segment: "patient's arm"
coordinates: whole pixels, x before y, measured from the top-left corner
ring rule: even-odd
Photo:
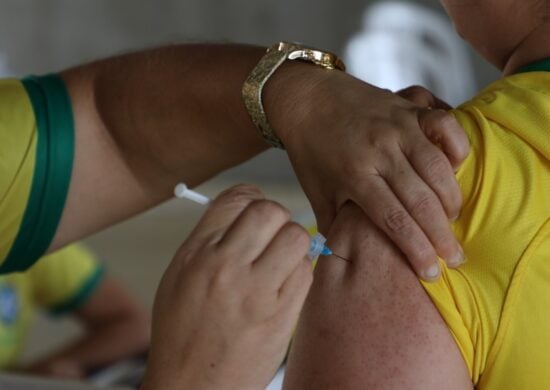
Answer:
[[[364,215],[355,205],[348,204],[340,212],[330,232],[329,245],[336,253],[352,259],[353,263],[349,264],[333,257],[321,258],[315,273],[314,283],[304,308],[289,360],[284,389],[407,389],[438,390],[471,389],[472,385],[464,361],[445,324],[402,255],[391,243]]]

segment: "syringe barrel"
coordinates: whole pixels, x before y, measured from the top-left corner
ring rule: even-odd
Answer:
[[[329,248],[325,246],[326,238],[322,234],[318,233],[311,237],[311,241],[310,248],[307,255],[311,260],[315,260],[319,255],[327,256],[332,254],[332,252]],[[178,198],[185,198],[200,204],[203,205],[208,205],[211,200],[207,197],[195,191],[189,189],[184,183],[180,183],[175,187],[174,191],[174,195]]]

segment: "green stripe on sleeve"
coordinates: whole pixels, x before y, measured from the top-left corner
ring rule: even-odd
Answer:
[[[96,269],[75,294],[67,300],[48,309],[49,314],[55,316],[59,316],[73,312],[82,307],[91,297],[97,290],[104,278],[105,274],[105,268],[99,265]]]
[[[519,69],[516,73],[538,72],[546,72],[550,71],[550,59],[543,59],[538,61],[537,61],[527,65]]]
[[[46,251],[50,245],[58,226],[65,204],[71,177],[74,157],[74,124],[70,100],[65,86],[60,78],[55,74],[46,76],[25,78],[22,82],[30,98],[36,119],[38,136],[36,155],[36,162],[29,200],[23,218],[21,226],[13,245],[5,261],[0,267],[0,273],[5,273],[26,270],[36,262]]]

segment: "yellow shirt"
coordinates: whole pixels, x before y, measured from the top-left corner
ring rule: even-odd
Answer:
[[[9,368],[15,364],[19,353],[23,348],[26,336],[34,314],[38,309],[46,310],[52,314],[58,315],[76,310],[91,296],[100,282],[104,271],[93,255],[81,245],[75,244],[43,258],[27,272],[0,276],[0,368],[4,369]]]
[[[23,214],[27,204],[30,193],[35,163],[37,137],[36,128],[36,123],[30,100],[20,81],[16,80],[1,80],[0,86],[0,153],[0,262],[5,259],[13,245],[22,222]]]
[[[445,320],[466,362],[473,382],[477,389],[505,390],[510,389],[550,389],[550,99],[550,72],[536,72],[512,76],[492,84],[473,99],[455,110],[454,114],[469,135],[473,150],[457,174],[465,198],[461,217],[454,225],[454,231],[464,247],[468,262],[458,270],[450,270],[443,266],[443,279],[436,284],[422,283]]]
[[[0,273],[20,271],[28,268],[46,252],[53,238],[63,211],[71,177],[74,151],[74,128],[70,100],[63,83],[59,77],[52,75],[40,77],[32,77],[22,80],[0,80]]]

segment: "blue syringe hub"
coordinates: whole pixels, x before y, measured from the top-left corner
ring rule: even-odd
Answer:
[[[311,237],[311,242],[310,249],[308,252],[308,257],[313,260],[319,256],[328,256],[334,253],[325,245],[326,239],[322,234],[318,233]]]

